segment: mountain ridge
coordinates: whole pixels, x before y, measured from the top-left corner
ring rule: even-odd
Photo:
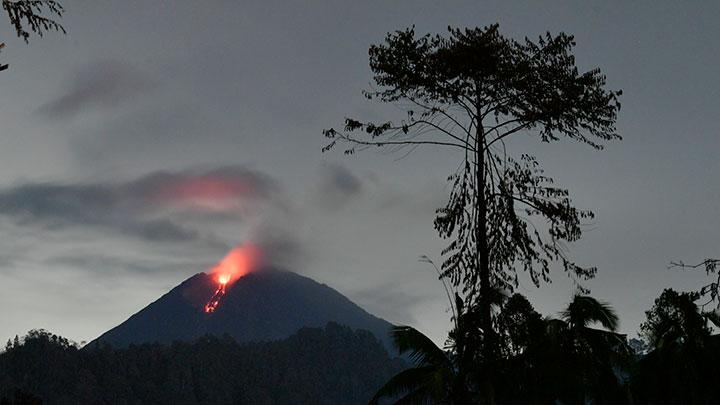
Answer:
[[[204,307],[219,285],[210,274],[198,273],[188,278],[120,324],[102,334],[86,346],[93,347],[105,344],[117,347],[126,347],[131,344],[154,343],[170,343],[174,341],[192,341],[206,335],[229,335],[239,342],[271,341],[286,338],[304,327],[322,327],[330,321],[356,329],[368,330],[380,340],[391,355],[397,355],[389,335],[392,324],[369,313],[330,286],[290,271],[273,268],[264,268],[245,275],[229,285],[216,311],[206,314]]]

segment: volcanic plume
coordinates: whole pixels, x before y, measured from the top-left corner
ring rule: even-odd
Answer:
[[[227,285],[254,270],[258,263],[260,255],[258,249],[249,244],[245,244],[232,249],[217,265],[210,270],[209,274],[218,284],[216,291],[204,307],[205,313],[211,313],[215,311],[220,303],[225,294]]]

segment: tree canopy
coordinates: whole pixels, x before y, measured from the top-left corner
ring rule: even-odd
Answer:
[[[519,272],[525,272],[536,286],[549,281],[551,265],[558,262],[577,284],[594,276],[596,268],[576,264],[568,255],[565,244],[580,239],[582,222],[593,217],[593,213],[573,206],[567,190],[554,184],[531,154],[512,155],[505,144],[513,136],[528,135],[546,143],[568,138],[601,150],[605,142],[620,139],[615,127],[621,92],[606,89],[606,78],[598,68],[582,72],[577,67],[573,53],[575,42],[571,35],[547,33],[535,39],[514,40],[501,35],[497,24],[481,28],[449,29],[447,35],[417,35],[414,28],[389,33],[383,43],[370,46],[369,60],[376,88],[363,93],[368,99],[395,105],[405,112],[395,121],[376,122],[347,117],[344,128],[323,130],[328,142],[322,151],[328,151],[340,143],[345,145],[345,153],[352,155],[358,150],[376,147],[409,153],[421,146],[450,148],[459,151],[457,167],[448,178],[451,188],[446,205],[438,210],[433,226],[440,236],[450,240],[443,252],[442,277],[448,277],[464,293],[468,309],[477,309],[482,333],[485,337],[483,358],[487,361],[497,353],[492,308],[497,291],[512,290],[519,284]]]
[[[366,404],[381,384],[406,366],[402,360],[390,358],[380,342],[368,331],[358,331],[331,322],[323,328],[303,328],[289,338],[277,341],[240,344],[228,336],[207,336],[192,342],[176,342],[168,345],[154,344],[134,345],[121,350],[109,346],[79,349],[66,339],[42,330],[32,331],[0,355],[0,403],[105,404],[127,403],[186,404],[267,404],[282,403],[305,404]]]

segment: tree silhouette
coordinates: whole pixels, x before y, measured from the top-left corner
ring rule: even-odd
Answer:
[[[378,404],[383,397],[402,397],[398,402],[407,403],[422,403],[428,400],[438,403],[451,403],[460,396],[452,390],[458,377],[452,353],[447,353],[439,347],[428,337],[410,326],[396,326],[391,333],[395,344],[401,354],[408,353],[415,366],[400,372],[382,386],[371,400],[370,404]]]
[[[42,330],[31,332],[9,351],[0,353],[0,404],[36,403],[65,404],[267,404],[357,404],[366,403],[381,384],[407,365],[399,359],[390,359],[381,342],[369,332],[329,323],[323,328],[304,328],[284,340],[240,344],[229,337],[206,336],[192,342],[175,342],[167,345],[155,344],[132,345],[123,349],[104,346],[79,349],[65,339]]]
[[[543,172],[535,158],[527,153],[514,158],[505,147],[505,140],[524,133],[548,143],[565,137],[601,150],[602,142],[620,138],[615,129],[620,91],[605,90],[605,78],[597,68],[580,74],[571,51],[575,44],[572,36],[561,33],[557,35],[546,34],[535,40],[514,41],[501,35],[496,24],[484,28],[450,29],[448,35],[417,36],[413,28],[388,34],[384,43],[370,47],[370,65],[378,88],[364,93],[368,99],[400,106],[406,113],[399,121],[373,122],[347,118],[343,130],[329,129],[322,131],[329,141],[322,151],[326,151],[341,143],[346,144],[345,154],[372,147],[411,151],[420,146],[445,147],[460,151],[458,169],[448,178],[452,186],[446,206],[438,211],[434,226],[441,236],[450,239],[441,273],[462,289],[471,308],[477,302],[484,338],[483,361],[490,362],[498,354],[491,309],[494,290],[512,290],[518,283],[518,268],[527,273],[536,285],[549,280],[550,265],[558,260],[574,281],[591,278],[597,269],[579,266],[568,258],[563,242],[577,240],[581,235],[581,220],[593,217],[592,212],[579,210],[572,206],[567,190],[556,186]],[[548,225],[538,228],[529,220],[534,217],[541,218]]]
[[[545,324],[540,314],[535,310],[530,302],[521,294],[515,293],[505,302],[498,317],[498,329],[502,337],[504,351],[505,355],[509,357],[521,355],[529,348],[538,337],[543,335],[545,330]]]
[[[59,1],[51,0],[2,0],[2,7],[16,31],[17,36],[28,42],[30,35],[33,32],[42,37],[46,31],[58,31],[66,34],[65,28],[55,20],[49,17],[43,16],[44,12],[61,18],[65,10]]]
[[[27,43],[31,34],[34,33],[41,37],[48,31],[58,31],[66,34],[65,28],[53,18],[43,15],[46,13],[57,17],[61,17],[65,11],[61,3],[55,0],[2,0],[1,5],[15,30],[18,37],[23,39]],[[0,71],[6,70],[9,66],[6,64],[0,64]],[[0,51],[4,48],[5,44],[0,42]]]
[[[711,277],[711,281],[700,288],[696,293],[701,297],[706,297],[707,301],[701,304],[702,310],[709,304],[713,302],[717,303],[717,308],[720,309],[720,272],[718,266],[720,263],[720,259],[714,258],[707,258],[701,262],[693,265],[686,264],[682,261],[676,262],[671,262],[670,267],[675,267],[683,269],[690,269],[692,270],[701,268],[706,272],[707,276]],[[720,326],[720,322],[714,322],[719,326]],[[715,316],[715,320],[717,320],[717,316]]]
[[[454,326],[449,335],[445,350],[441,349],[428,337],[410,326],[395,326],[391,333],[395,345],[401,354],[408,354],[414,366],[397,374],[381,387],[371,401],[371,404],[377,404],[384,397],[395,398],[400,397],[397,403],[424,403],[429,400],[434,403],[457,404],[466,404],[477,397],[477,372],[473,349],[476,345],[478,323],[476,314],[471,310],[465,310],[463,300],[455,293],[454,302],[450,302],[454,314],[453,318]]]
[[[648,342],[652,350],[639,360],[631,381],[637,403],[664,404],[715,404],[720,393],[717,384],[717,365],[720,361],[720,343],[717,336],[711,336],[708,321],[713,321],[702,313],[696,302],[701,296],[696,292],[679,292],[666,288],[655,301],[654,305],[646,314],[647,319],[641,326],[641,334]]]
[[[617,334],[618,319],[613,309],[607,304],[588,296],[575,295],[559,319],[549,318],[538,320],[539,315],[529,306],[520,311],[531,316],[511,317],[516,320],[515,329],[524,329],[531,332],[521,340],[526,343],[522,350],[511,355],[501,381],[501,396],[509,403],[584,403],[591,401],[618,403],[626,395],[614,370],[628,366],[630,352],[623,335]],[[519,312],[511,306],[505,306],[502,312]],[[603,329],[592,328],[592,324],[599,324]],[[544,326],[538,328],[538,321]],[[507,315],[501,314],[501,319]]]
[[[662,350],[680,343],[688,345],[701,346],[706,338],[710,336],[710,330],[707,325],[708,319],[703,316],[695,303],[699,298],[699,293],[679,293],[672,289],[665,289],[655,301],[653,308],[646,312],[646,321],[640,327],[643,336],[652,348]]]

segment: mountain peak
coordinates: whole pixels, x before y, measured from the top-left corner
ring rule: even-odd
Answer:
[[[388,334],[392,325],[388,322],[369,314],[337,291],[328,286],[296,273],[274,268],[264,268],[248,274],[227,285],[225,292],[212,312],[206,312],[205,306],[218,289],[218,282],[208,274],[200,273],[193,275],[119,325],[98,337],[91,345],[105,343],[118,347],[125,347],[131,344],[180,341],[191,341],[208,334],[219,336],[227,334],[241,342],[277,340],[288,337],[304,327],[323,327],[329,322],[335,322],[352,328],[369,330],[382,342],[391,354],[395,354]]]

